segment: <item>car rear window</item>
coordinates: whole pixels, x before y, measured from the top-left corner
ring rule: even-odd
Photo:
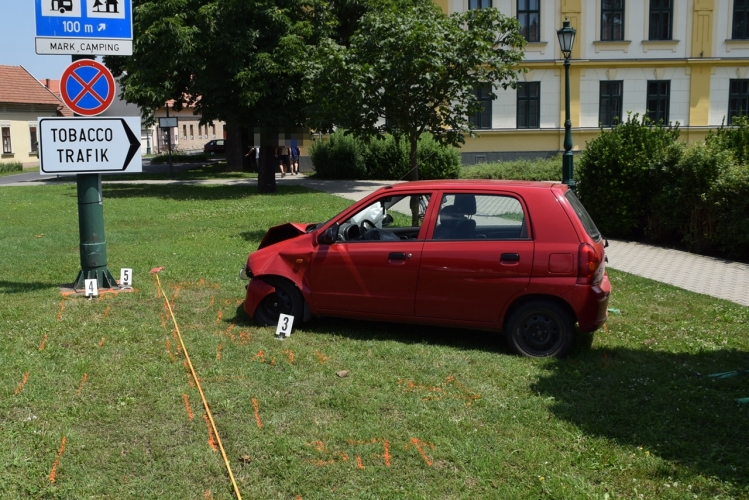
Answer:
[[[596,242],[600,241],[601,235],[594,222],[580,201],[576,196],[573,191],[569,190],[565,195],[565,196],[580,220],[588,235]]]

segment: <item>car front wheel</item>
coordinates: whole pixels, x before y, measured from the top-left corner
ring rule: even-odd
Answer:
[[[295,285],[286,279],[275,277],[266,277],[261,278],[276,289],[276,291],[264,298],[258,306],[256,310],[253,318],[258,325],[263,326],[277,326],[280,315],[283,314],[294,316],[297,321],[301,318],[304,310],[304,300],[302,295]]]
[[[508,340],[516,352],[524,356],[533,358],[550,357],[555,357],[559,358],[565,356],[571,347],[573,341],[574,321],[568,312],[562,307],[554,303],[545,301],[533,301],[522,305],[512,313],[507,322],[506,331]]]

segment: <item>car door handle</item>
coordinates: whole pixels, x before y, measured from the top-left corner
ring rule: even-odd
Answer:
[[[406,259],[411,257],[411,254],[407,254],[402,252],[393,252],[389,254],[389,260],[406,260]]]
[[[520,257],[518,253],[502,253],[499,261],[515,262],[519,262],[520,258]]]

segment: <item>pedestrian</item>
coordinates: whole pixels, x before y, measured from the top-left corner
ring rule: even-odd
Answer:
[[[290,170],[289,148],[284,145],[276,147],[276,157],[278,158],[279,164],[279,168],[281,172],[281,178],[285,177],[285,167],[288,166]]]
[[[257,171],[259,168],[259,160],[260,146],[256,147],[251,147],[248,152],[245,156],[250,158],[250,163],[251,167],[254,167]]]
[[[296,143],[296,141],[292,141],[292,145],[290,149],[291,155],[291,171],[293,175],[299,175],[299,164],[300,150]]]

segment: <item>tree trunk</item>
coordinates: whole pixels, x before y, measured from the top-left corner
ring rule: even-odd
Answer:
[[[267,139],[263,136],[261,140],[260,153],[258,169],[258,194],[268,194],[276,192],[276,186],[275,175],[278,170],[278,160],[275,155],[275,146],[266,145],[271,143],[271,139],[269,136],[267,141],[262,139]]]
[[[226,133],[226,151],[227,171],[242,171],[243,167],[243,159],[242,138],[241,127],[240,123],[234,120],[227,120],[225,127]]]
[[[411,178],[413,182],[419,180],[418,170],[417,155],[418,136],[411,135],[410,138],[410,156]],[[419,216],[419,205],[417,196],[412,196],[410,206],[412,213],[412,226],[416,227],[420,225]]]

